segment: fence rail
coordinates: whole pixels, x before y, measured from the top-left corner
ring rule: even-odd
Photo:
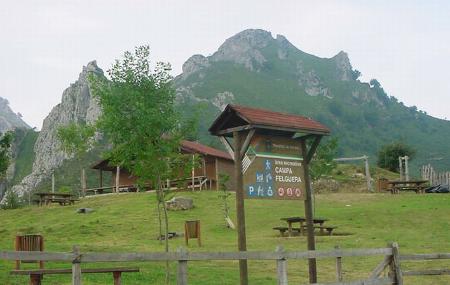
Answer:
[[[432,186],[441,185],[450,185],[450,172],[443,172],[439,173],[435,171],[433,167],[429,164],[421,167],[421,175],[424,180],[428,180]]]
[[[288,285],[287,270],[287,260],[294,260],[328,258],[336,258],[336,283],[317,283],[316,285],[360,285],[403,284],[403,275],[409,276],[416,275],[449,275],[450,269],[443,269],[401,272],[400,261],[434,260],[441,259],[450,259],[450,253],[400,255],[397,243],[392,243],[388,248],[362,249],[337,249],[325,251],[285,251],[280,245],[274,252],[258,251],[234,252],[187,252],[184,248],[180,248],[175,252],[121,253],[108,253],[80,252],[78,247],[74,246],[73,252],[38,252],[16,251],[0,251],[0,260],[22,260],[29,261],[34,260],[68,262],[72,264],[72,285],[81,285],[81,263],[108,262],[157,261],[178,261],[177,276],[177,284],[182,285],[188,284],[188,273],[187,262],[192,261],[221,260],[272,260],[276,262],[278,284]],[[383,256],[383,259],[365,280],[349,281],[344,282],[342,276],[342,257],[360,257],[362,256]],[[388,276],[381,276],[388,269]]]

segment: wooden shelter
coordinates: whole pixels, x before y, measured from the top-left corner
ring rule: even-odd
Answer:
[[[219,137],[233,156],[235,164],[236,203],[238,238],[238,251],[246,251],[245,215],[244,196],[248,199],[247,193],[244,187],[243,170],[253,163],[249,153],[249,146],[253,147],[261,145],[261,138],[265,137],[268,142],[264,149],[270,149],[276,145],[270,140],[288,140],[290,144],[283,144],[283,149],[289,151],[297,151],[297,159],[301,161],[301,168],[303,172],[302,183],[304,187],[305,195],[298,195],[304,199],[308,238],[308,250],[315,250],[314,226],[313,221],[312,194],[309,173],[309,164],[323,136],[328,135],[331,131],[325,126],[309,118],[301,116],[235,105],[228,105],[225,109],[213,123],[209,129],[210,133]],[[239,260],[240,272],[240,285],[248,285],[247,260]],[[309,269],[310,283],[317,283],[316,260],[312,257],[309,261]],[[228,141],[229,137],[233,137],[233,145]],[[276,155],[283,154],[283,150]],[[256,176],[261,174],[256,172]]]
[[[168,186],[176,189],[178,181],[185,180],[188,188],[192,188],[218,190],[219,186],[218,180],[220,174],[225,174],[229,176],[233,175],[234,166],[232,157],[228,153],[196,142],[188,141],[182,141],[180,148],[180,152],[189,155],[198,155],[201,161],[193,168],[189,177],[181,177],[174,181],[170,181]],[[87,189],[96,192],[105,189],[111,189],[115,192],[131,190],[136,190],[137,177],[133,176],[128,170],[110,164],[110,160],[103,160],[90,167],[99,171],[99,188]],[[111,172],[112,178],[112,185],[104,187],[103,174],[104,171]],[[227,187],[230,190],[235,190],[234,181],[229,180]]]

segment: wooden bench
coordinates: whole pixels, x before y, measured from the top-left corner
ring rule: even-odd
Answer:
[[[30,275],[30,285],[40,285],[44,275],[47,274],[71,274],[73,269],[37,269],[35,270],[14,270],[10,271],[10,274],[15,275]],[[121,274],[124,272],[139,272],[139,268],[135,267],[118,267],[116,268],[101,268],[85,269],[81,269],[81,273],[113,273],[114,285],[121,285]]]
[[[337,228],[337,226],[327,226],[324,225],[320,226],[314,226],[314,229],[319,229],[319,232],[323,235],[324,235],[326,230],[327,234],[327,235],[331,236],[333,231],[333,230]],[[302,228],[303,232],[305,232],[307,231],[307,227],[305,224]]]
[[[278,230],[280,232],[280,236],[282,237],[286,235],[284,234],[288,231],[288,227],[283,227],[279,226],[281,227],[273,227],[274,230]],[[292,232],[295,232],[300,233],[300,228],[292,228]]]

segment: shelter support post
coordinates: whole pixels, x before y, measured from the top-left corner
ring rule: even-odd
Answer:
[[[120,168],[118,165],[116,168],[116,175],[115,179],[116,177],[115,181],[116,179],[115,184],[116,184],[115,187],[115,192],[118,193],[119,193],[120,181]]]
[[[234,163],[235,169],[236,191],[236,210],[237,218],[238,240],[238,251],[246,251],[246,236],[245,223],[244,192],[243,185],[242,162],[241,150],[242,144],[242,134],[237,131],[233,132],[234,144]],[[248,273],[247,260],[239,260],[240,278],[240,285],[248,285]]]
[[[313,221],[314,217],[313,214],[312,191],[310,178],[309,171],[309,164],[318,145],[319,145],[321,138],[320,136],[316,136],[309,150],[307,150],[306,141],[305,139],[300,141],[302,154],[303,158],[303,164],[305,184],[305,198],[304,202],[305,208],[305,213],[307,228],[307,246],[308,250],[315,250],[315,245],[314,226]],[[310,283],[317,283],[317,266],[315,257],[308,260],[309,270],[309,279]]]

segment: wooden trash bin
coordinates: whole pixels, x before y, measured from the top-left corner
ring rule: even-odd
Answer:
[[[16,236],[15,241],[15,250],[18,251],[44,251],[44,239],[42,235],[30,234],[28,235],[20,235]],[[18,270],[20,269],[20,263],[39,263],[39,268],[42,269],[44,268],[44,261],[26,261],[16,260],[16,264],[15,269]]]
[[[185,237],[186,247],[188,244],[188,240],[193,238],[197,238],[198,244],[200,247],[201,245],[201,235],[200,224],[200,220],[193,220],[189,221],[185,221]]]
[[[378,181],[377,186],[378,186],[377,188],[378,192],[384,192],[388,190],[389,188],[389,180],[385,178],[379,178]]]

